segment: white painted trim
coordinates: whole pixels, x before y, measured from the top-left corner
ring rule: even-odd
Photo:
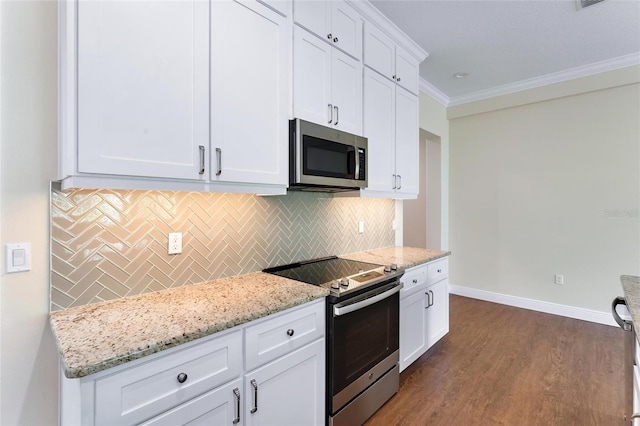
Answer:
[[[429,55],[425,50],[409,37],[398,27],[368,1],[360,0],[346,0],[351,6],[364,16],[365,19],[373,23],[377,26],[390,37],[392,38],[394,42],[400,45],[420,62],[426,59]]]
[[[449,285],[450,294],[454,294],[477,299],[546,313],[587,321],[612,326],[618,326],[615,322],[611,313],[570,306],[515,296],[492,292],[466,287],[455,285]]]
[[[562,71],[541,76],[483,90],[464,95],[451,98],[447,106],[454,106],[495,97],[500,96],[570,80],[617,69],[635,65],[640,65],[640,52],[627,55]]]
[[[448,107],[450,102],[450,98],[430,83],[421,77],[420,76],[419,83],[419,87],[420,91],[426,94],[432,98],[445,107]]]

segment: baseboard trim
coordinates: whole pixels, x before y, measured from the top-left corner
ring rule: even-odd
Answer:
[[[617,327],[611,313],[592,310],[553,303],[498,293],[455,285],[449,285],[449,290],[451,294],[463,296],[496,303],[562,316]]]

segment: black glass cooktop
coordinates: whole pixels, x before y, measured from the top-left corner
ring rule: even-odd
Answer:
[[[265,269],[264,272],[269,273],[315,285],[320,285],[343,278],[381,267],[382,265],[368,263],[332,257],[318,259]],[[366,277],[370,279],[374,277]]]

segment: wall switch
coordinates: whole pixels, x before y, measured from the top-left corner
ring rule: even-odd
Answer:
[[[27,271],[31,270],[31,243],[21,243],[19,244],[6,244],[6,272],[10,273]]]
[[[563,285],[563,281],[564,281],[563,275],[557,274],[555,274],[555,284],[559,285]]]
[[[168,254],[178,254],[182,253],[182,232],[176,232],[174,233],[169,233],[168,240]]]
[[[364,223],[363,221],[359,221],[358,224],[358,233],[360,234],[364,233]]]

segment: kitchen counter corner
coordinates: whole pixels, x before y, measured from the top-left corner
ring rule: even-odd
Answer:
[[[451,251],[445,251],[410,247],[396,246],[387,247],[338,256],[342,258],[359,261],[384,265],[388,265],[394,263],[403,268],[409,268],[451,255]]]

